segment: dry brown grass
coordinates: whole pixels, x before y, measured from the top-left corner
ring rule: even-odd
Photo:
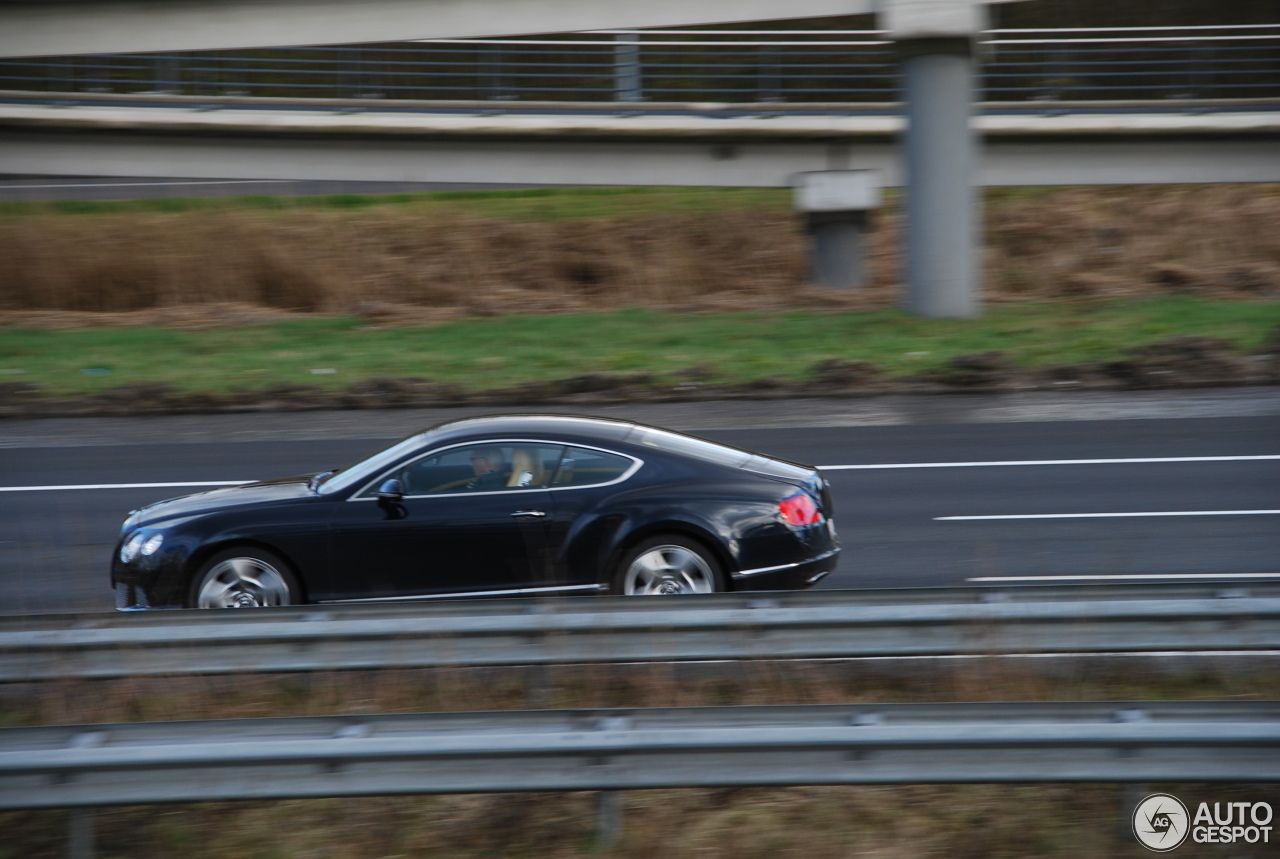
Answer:
[[[102,809],[97,812],[98,857],[144,857],[195,859],[405,859],[419,857],[576,859],[595,856],[613,859],[767,859],[992,859],[1141,857],[1145,852],[1124,830],[1121,785],[947,785],[657,790],[629,791],[622,795],[624,827],[620,841],[610,848],[594,845],[595,792],[359,798]],[[65,812],[0,814],[13,857],[56,859],[64,856]],[[1194,795],[1212,800],[1275,801],[1274,789],[1202,787]],[[1183,857],[1229,856],[1188,845],[1178,851]]]
[[[483,316],[514,312],[563,312],[628,305],[659,305],[728,292],[778,292],[801,280],[803,261],[795,226],[786,215],[728,214],[711,221],[694,216],[525,223],[482,219],[471,215],[421,216],[394,208],[354,213],[317,211],[283,214],[250,210],[176,215],[150,214],[92,218],[42,215],[0,225],[0,307],[11,310],[123,312],[196,304],[225,303],[303,311],[354,312],[384,303]],[[780,242],[747,241],[748,235],[778,235]]]
[[[1280,696],[1280,680],[1271,674],[1209,671],[1168,674],[1133,666],[1110,666],[1103,660],[1048,672],[1035,660],[995,657],[920,665],[908,663],[882,667],[873,662],[777,662],[758,660],[715,666],[684,666],[667,663],[626,665],[563,665],[529,669],[438,668],[215,677],[129,678],[117,680],[65,680],[5,687],[0,706],[2,725],[75,724],[210,718],[245,718],[342,714],[482,711],[536,708],[587,708],[837,704],[890,702],[1123,700],[1157,698],[1272,698]]]
[[[620,843],[604,850],[594,846],[594,793],[396,797],[138,807],[102,810],[97,817],[101,857],[298,857],[302,859],[375,859],[425,856],[516,857],[772,857],[896,859],[1013,859],[1017,857],[1137,857],[1142,850],[1122,833],[1121,787],[1108,785],[924,786],[650,790],[625,793],[625,827]],[[1025,661],[989,660],[911,671],[845,664],[754,662],[716,672],[675,666],[558,666],[532,672],[474,669],[436,669],[241,677],[58,682],[6,689],[6,724],[51,723],[556,707],[684,706],[736,704],[862,703],[945,700],[1118,700],[1161,697],[1274,698],[1277,680],[1269,675],[1211,674],[1172,676],[1083,668],[1053,675],[1034,670]],[[61,856],[66,823],[62,811],[0,814],[0,856]],[[1197,788],[1197,798],[1280,801],[1273,787]],[[1210,855],[1188,844],[1178,852],[1191,856]]]
[[[1072,188],[1023,199],[1016,197],[989,205],[987,223],[987,277],[1002,296],[1111,297],[1177,293],[1191,293],[1222,297],[1276,294],[1280,289],[1280,186],[1221,185],[1129,188]]]
[[[897,302],[900,212],[890,204],[875,217],[869,288],[848,294],[816,289],[806,282],[804,237],[798,217],[783,211],[729,211],[712,215],[628,216],[543,222],[485,218],[464,209],[385,207],[354,211],[231,209],[168,214],[129,213],[106,216],[37,215],[0,220],[0,310],[9,322],[58,326],[92,324],[234,325],[273,312],[360,313],[382,324],[412,323],[470,315],[574,312],[632,306],[687,310],[813,307],[882,308]],[[985,266],[988,301],[1116,297],[1179,293],[1250,297],[1280,295],[1280,185],[1065,189],[1039,192],[993,192],[987,204]]]

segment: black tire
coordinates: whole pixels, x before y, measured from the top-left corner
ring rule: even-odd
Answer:
[[[296,604],[301,602],[301,589],[289,564],[273,552],[253,546],[237,546],[217,552],[205,561],[193,577],[188,593],[187,604],[188,608],[246,608]]]
[[[716,556],[701,541],[678,534],[665,534],[646,539],[632,547],[623,555],[613,572],[610,583],[610,593],[618,595],[667,595],[720,592],[725,590],[723,570]]]

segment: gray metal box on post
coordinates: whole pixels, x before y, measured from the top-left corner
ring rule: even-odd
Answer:
[[[887,0],[880,14],[881,25],[898,50],[906,119],[905,144],[906,233],[905,272],[908,291],[904,303],[908,310],[926,317],[971,318],[981,316],[981,281],[977,248],[979,244],[980,203],[973,187],[979,158],[977,143],[970,121],[975,90],[974,40],[985,25],[985,8],[975,0]]]
[[[806,228],[809,236],[810,276],[814,282],[827,287],[845,289],[864,285],[867,280],[867,235],[870,223],[870,212],[880,204],[881,190],[875,170],[837,170],[799,173],[793,179],[795,207],[806,216]]]

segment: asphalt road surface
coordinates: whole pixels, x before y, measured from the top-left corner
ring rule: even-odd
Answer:
[[[1241,389],[1229,391],[828,400],[618,406],[579,410],[634,418],[825,467],[834,489],[837,525],[845,547],[838,569],[821,584],[822,588],[942,586],[975,582],[1203,580],[1240,581],[1280,579],[1280,389]],[[108,419],[0,421],[0,614],[109,609],[108,560],[121,519],[133,507],[202,488],[176,485],[253,479],[322,470],[357,459],[422,426],[478,410],[426,410]]]

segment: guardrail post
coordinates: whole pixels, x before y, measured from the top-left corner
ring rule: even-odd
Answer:
[[[93,808],[78,808],[69,809],[68,826],[68,846],[67,853],[68,859],[94,859],[95,853],[95,812]]]
[[[165,94],[179,94],[181,90],[181,77],[178,57],[171,55],[164,55],[156,58],[154,76],[154,92]]]
[[[796,209],[805,213],[807,231],[810,238],[810,277],[815,283],[832,288],[851,288],[864,285],[867,280],[866,249],[870,218],[868,213],[880,203],[880,190],[874,171],[868,170],[807,171],[793,178]]]
[[[975,87],[974,38],[981,29],[983,6],[970,0],[890,0],[882,13],[882,27],[896,43],[906,112],[905,159],[907,309],[924,317],[972,319],[981,315],[979,256],[976,251],[980,221],[978,199],[973,188],[978,161],[976,139],[969,125]]]
[[[1133,813],[1142,800],[1151,793],[1150,785],[1146,783],[1125,783],[1122,787],[1120,802],[1120,811],[1116,829],[1117,837],[1124,843],[1130,842],[1133,838],[1131,823]]]
[[[552,681],[549,667],[544,664],[533,664],[526,667],[524,674],[527,706],[534,709],[543,709],[551,706],[552,698]]]
[[[757,48],[757,100],[762,103],[783,101],[782,94],[782,66],[779,53],[768,47],[762,45]]]
[[[640,39],[639,34],[626,34],[620,33],[615,35],[615,99],[619,102],[635,102],[643,100],[643,76],[641,60]]]
[[[606,790],[598,792],[596,800],[596,822],[595,841],[597,847],[606,848],[615,845],[621,837],[624,807],[623,802],[623,792],[618,790]]]
[[[501,44],[488,44],[481,47],[483,67],[483,76],[488,93],[486,97],[490,100],[506,100],[503,90],[503,50]]]

